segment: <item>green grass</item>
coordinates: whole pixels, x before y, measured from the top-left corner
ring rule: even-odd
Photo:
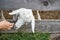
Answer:
[[[13,33],[9,34],[5,33],[6,34],[0,34],[0,40],[49,40],[50,34],[48,33],[33,33],[35,34],[31,33],[17,33],[11,34]]]

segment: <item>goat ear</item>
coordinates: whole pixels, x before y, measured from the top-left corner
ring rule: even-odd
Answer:
[[[18,14],[14,12],[10,12],[12,13],[9,13],[9,15],[13,15]]]
[[[9,15],[12,15],[12,13],[9,13]]]
[[[21,9],[16,9],[18,10],[15,10],[8,14],[10,15],[19,14],[20,10]]]

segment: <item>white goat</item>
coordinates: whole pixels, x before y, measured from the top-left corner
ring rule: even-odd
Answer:
[[[8,14],[13,15],[15,15],[13,14],[19,15],[18,18],[18,19],[15,25],[16,29],[18,29],[25,23],[30,23],[31,22],[32,31],[34,34],[35,24],[35,19],[32,12],[32,9],[21,8],[19,9],[14,11]],[[40,18],[40,20],[41,20],[41,19]]]

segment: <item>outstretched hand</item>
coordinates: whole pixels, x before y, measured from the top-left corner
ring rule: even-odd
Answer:
[[[0,24],[0,30],[9,30],[13,27],[14,23],[11,23],[5,20],[3,21],[1,21]]]

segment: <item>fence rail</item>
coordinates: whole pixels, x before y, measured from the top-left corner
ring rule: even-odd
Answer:
[[[43,20],[39,21],[41,20],[36,20],[36,26],[35,24],[36,28],[35,26],[35,31],[38,32],[51,33],[60,33],[60,20]],[[22,32],[26,32],[30,33],[31,31],[31,27],[30,23],[27,25],[24,24],[19,30],[12,30],[14,29],[7,31],[0,31],[0,33],[13,33]]]
[[[49,11],[56,10],[60,10],[60,0],[45,0],[47,1],[41,0],[0,0],[0,10],[7,10],[5,9],[9,10],[7,9],[13,10],[14,9],[18,9],[22,7],[25,8],[29,8],[27,9],[31,8],[29,9],[41,10],[47,11],[51,10]]]

